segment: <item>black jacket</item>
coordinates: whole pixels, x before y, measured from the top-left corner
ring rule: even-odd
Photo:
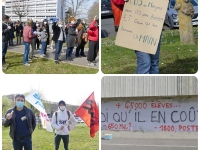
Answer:
[[[55,21],[52,26],[53,31],[53,35],[52,40],[56,42],[57,42],[60,35],[61,30],[59,29],[61,29],[56,23]],[[63,29],[62,27],[63,35],[63,44],[65,42],[65,38]]]
[[[16,109],[16,105],[14,108],[10,108],[7,112],[5,116],[5,119],[7,114],[12,112],[13,111],[14,111],[11,119],[9,121],[7,118],[4,124],[4,127],[9,127],[10,125],[10,136],[13,140],[15,136],[16,123],[15,122],[15,112],[17,111]],[[24,107],[26,114],[27,121],[30,133],[31,133],[31,136],[36,126],[36,121],[35,116],[32,110],[28,108],[25,105]]]
[[[10,38],[8,26],[3,23],[2,24],[2,42],[8,42],[9,38]]]
[[[16,32],[16,33],[20,33],[20,29],[22,33],[23,29],[23,27],[20,23],[19,27],[17,24],[16,26],[16,30],[15,28]]]

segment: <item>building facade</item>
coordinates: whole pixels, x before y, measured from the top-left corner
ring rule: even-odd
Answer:
[[[101,98],[101,126],[102,130],[117,130],[140,131],[149,131],[184,132],[198,132],[198,83],[197,78],[193,77],[181,76],[161,76],[163,77],[149,76],[132,77],[126,76],[128,77],[104,77],[102,80],[102,85],[101,89],[102,93]]]
[[[19,0],[6,0],[5,3],[5,14],[9,16],[11,16],[10,17],[12,21],[16,21],[20,19],[19,18],[15,13],[13,10],[16,6],[14,5],[17,4],[23,5],[27,8],[24,10],[27,10],[27,16],[21,18],[21,21],[24,22],[29,18],[29,19],[33,18],[34,21],[37,21],[42,22],[44,18],[45,19],[56,18],[61,18],[59,19],[64,20],[65,16],[66,5],[64,0],[26,0],[22,2],[19,3]]]

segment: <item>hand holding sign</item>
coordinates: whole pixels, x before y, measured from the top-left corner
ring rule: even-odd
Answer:
[[[7,114],[6,117],[6,119],[10,120],[12,117],[14,111],[12,109],[12,112]]]

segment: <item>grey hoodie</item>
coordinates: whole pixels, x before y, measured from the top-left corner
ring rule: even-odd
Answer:
[[[46,31],[42,31],[41,34],[41,42],[47,42],[48,34],[46,34],[47,32]]]

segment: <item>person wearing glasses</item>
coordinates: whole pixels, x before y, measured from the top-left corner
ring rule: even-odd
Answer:
[[[12,138],[13,142],[12,141],[14,150],[22,150],[23,147],[24,149],[25,150],[32,150],[32,139],[31,141],[32,134],[36,126],[36,121],[35,116],[32,110],[31,109],[24,106],[25,100],[25,96],[21,94],[17,94],[15,97],[14,102],[15,105],[14,108],[9,108],[5,116],[6,120],[4,124],[4,127],[9,127],[10,125],[10,137]]]

